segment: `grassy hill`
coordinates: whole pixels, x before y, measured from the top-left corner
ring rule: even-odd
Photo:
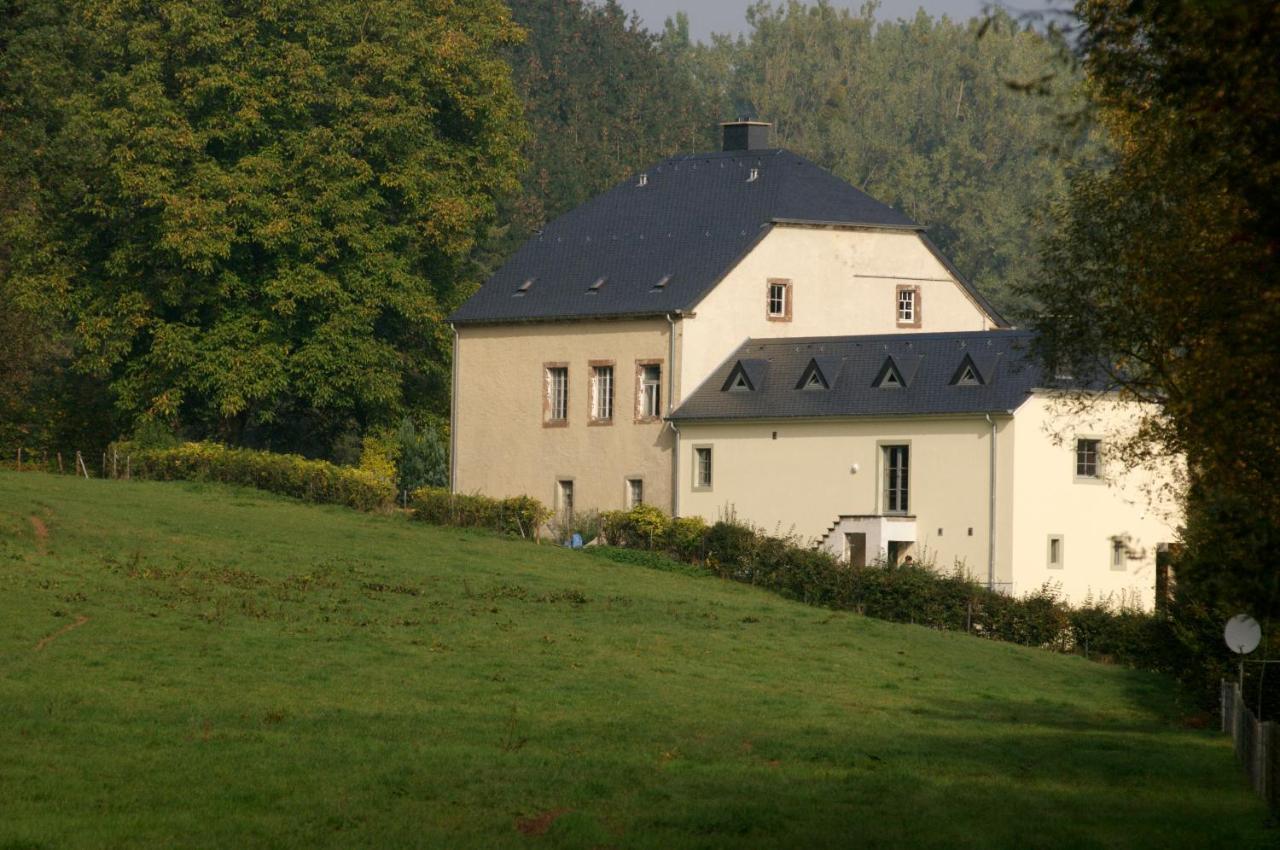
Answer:
[[[678,567],[668,571],[616,563],[602,557],[292,502],[250,491],[192,485],[111,482],[0,472],[0,848],[153,847],[791,847],[1036,848],[1270,846],[1262,806],[1249,794],[1224,737],[1179,723],[1167,680],[1063,656],[810,608]]]

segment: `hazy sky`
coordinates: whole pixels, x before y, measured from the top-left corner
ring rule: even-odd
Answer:
[[[689,14],[691,35],[696,40],[706,40],[711,32],[739,33],[745,29],[745,11],[753,0],[618,0],[623,7],[638,12],[649,30],[660,31],[666,18],[684,10]],[[934,16],[947,15],[955,19],[966,19],[982,13],[989,0],[883,0],[875,16],[880,20],[912,16],[920,6]],[[858,10],[862,5],[862,0],[831,0],[834,6]],[[1044,0],[1025,0],[1014,5],[1021,8],[1043,5]]]

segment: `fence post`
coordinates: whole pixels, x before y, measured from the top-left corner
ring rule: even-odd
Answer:
[[[57,458],[59,474],[63,474],[64,472],[63,462],[60,450],[57,454]]]
[[[22,472],[22,448],[18,446],[17,453],[17,471]]]

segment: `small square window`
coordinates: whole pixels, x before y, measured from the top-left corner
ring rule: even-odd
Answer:
[[[1080,438],[1076,442],[1076,459],[1075,474],[1077,478],[1090,478],[1095,479],[1100,478],[1100,459],[1101,441],[1097,439]]]
[[[1064,543],[1062,535],[1050,535],[1048,538],[1047,555],[1047,567],[1050,569],[1062,569],[1064,564]]]
[[[643,480],[639,478],[632,478],[627,480],[627,507],[632,508],[644,504],[644,487]]]
[[[573,480],[566,479],[557,481],[557,507],[559,512],[566,517],[572,518],[574,511],[574,484]]]
[[[710,489],[712,485],[712,447],[698,447],[694,449],[695,456],[694,473],[694,487],[701,489]]]
[[[767,297],[767,318],[772,321],[787,321],[791,319],[792,312],[791,297],[791,285],[789,281],[773,280],[768,282]]]
[[[1111,569],[1114,571],[1121,571],[1126,570],[1128,554],[1127,546],[1123,539],[1113,538],[1111,550]]]
[[[898,286],[896,293],[896,316],[898,326],[920,327],[920,292],[918,287],[912,286]]]

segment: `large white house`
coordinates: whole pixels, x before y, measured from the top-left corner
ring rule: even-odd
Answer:
[[[641,501],[713,521],[727,513],[761,526],[798,534],[852,561],[915,557],[1021,594],[1052,580],[1073,600],[1117,594],[1147,607],[1153,602],[1157,550],[1173,539],[1178,517],[1172,501],[1153,497],[1167,474],[1121,469],[1106,445],[1134,424],[1138,407],[1102,396],[1088,418],[1061,416],[1054,399],[1073,389],[1045,378],[1029,354],[1029,336],[1013,330],[908,218],[789,151],[768,148],[765,123],[725,124],[725,151],[666,159],[547,225],[450,318],[455,328],[452,487],[497,496],[531,494],[563,510],[625,507]]]

